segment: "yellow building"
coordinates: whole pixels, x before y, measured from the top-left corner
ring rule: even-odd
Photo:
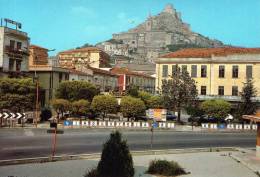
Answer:
[[[238,48],[226,47],[224,48],[211,48],[189,49],[184,49],[162,56],[156,60],[156,88],[157,92],[160,92],[163,79],[169,79],[177,65],[183,70],[187,70],[196,82],[198,93],[200,99],[223,98],[229,101],[239,101],[240,99],[239,95],[247,78],[254,80],[254,85],[257,90],[257,100],[260,99],[260,48]]]
[[[87,47],[85,48],[84,48],[69,50],[58,53],[59,62],[61,66],[67,68],[71,68],[79,70],[81,70],[81,67],[86,67],[90,66],[96,68],[104,67],[103,68],[110,66],[109,65],[109,55],[100,49],[96,47]]]

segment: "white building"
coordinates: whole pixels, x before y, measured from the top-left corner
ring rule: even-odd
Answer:
[[[4,77],[7,76],[11,74],[18,74],[24,71],[28,71],[28,65],[29,49],[28,51],[30,39],[26,33],[18,30],[17,27],[21,27],[21,24],[4,18],[5,26],[3,26],[3,22],[1,19],[0,32],[0,77]],[[6,25],[10,23],[17,26],[16,27],[16,29],[12,29]]]

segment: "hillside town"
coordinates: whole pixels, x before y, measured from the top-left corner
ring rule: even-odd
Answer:
[[[196,176],[195,162],[188,162],[189,157],[202,160],[207,164],[214,164],[223,159],[223,164],[234,164],[231,170],[224,166],[222,171],[216,172],[216,176],[252,177],[260,174],[260,47],[233,46],[216,39],[212,39],[192,30],[192,26],[182,20],[182,14],[176,10],[172,4],[166,4],[160,13],[152,16],[149,12],[146,20],[125,32],[111,34],[113,38],[93,44],[57,51],[48,45],[42,46],[32,42],[30,33],[24,31],[26,24],[7,18],[1,18],[0,31],[0,133],[0,140],[3,144],[2,153],[0,151],[0,175],[12,175],[9,168],[1,168],[1,166],[23,164],[31,169],[30,163],[53,162],[55,167],[60,168],[62,161],[74,159],[81,169],[86,169],[79,164],[84,160],[88,161],[87,166],[91,169],[91,160],[95,159],[94,168],[82,174],[86,177],[130,177],[146,175],[175,176]],[[193,148],[194,154],[184,159],[186,148]],[[51,156],[47,138],[50,133],[52,137]],[[175,168],[170,175],[159,168]],[[144,169],[134,166],[131,154],[135,154],[134,163],[143,165]],[[56,173],[54,167],[48,166],[49,172],[48,176]],[[209,176],[209,172],[204,169],[197,176]],[[126,142],[120,138],[126,138],[130,144],[130,151]],[[171,160],[176,158],[184,168]],[[66,168],[63,177],[71,175]],[[87,144],[81,144],[86,136],[88,139]],[[207,153],[213,154],[210,161]],[[103,151],[99,148],[104,141]],[[169,160],[156,160],[162,157]],[[6,135],[14,136],[9,140]],[[234,160],[243,162],[238,165]],[[159,167],[163,164],[171,167]],[[106,140],[109,132],[111,138]],[[37,172],[29,175],[37,176]],[[80,172],[73,172],[77,176]],[[23,177],[28,173],[21,173]],[[20,165],[17,169],[23,170]],[[66,141],[71,141],[70,146]],[[178,158],[178,154],[184,155]],[[110,169],[106,168],[112,164]]]

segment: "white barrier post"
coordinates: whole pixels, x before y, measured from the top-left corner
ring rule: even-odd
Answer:
[[[142,128],[148,128],[149,127],[149,123],[147,122],[142,122],[141,126],[142,124]]]
[[[80,121],[73,121],[73,126],[79,126],[80,125]]]
[[[140,122],[134,122],[134,127],[140,127],[141,126]]]
[[[132,122],[124,122],[125,127],[132,127]]]
[[[107,125],[109,126],[107,127],[114,127],[115,126],[115,122],[111,122],[109,121]]]
[[[97,121],[90,121],[89,126],[92,127],[96,127],[97,125]]]
[[[83,127],[88,126],[89,126],[89,122],[87,121],[82,121],[82,126],[85,126]]]
[[[252,126],[252,130],[257,130],[257,124],[253,124]]]
[[[210,124],[210,128],[213,129],[217,129],[217,124]]]
[[[243,129],[243,125],[241,124],[236,124],[235,127],[236,130],[242,130]]]
[[[159,128],[166,128],[166,123],[162,122],[159,122]]]
[[[123,127],[123,122],[116,122],[116,127]]]
[[[234,129],[234,124],[227,124],[227,129]]]
[[[249,124],[244,124],[244,130],[251,130],[251,125]]]
[[[202,128],[208,129],[209,128],[209,124],[207,123],[203,123],[201,124]]]
[[[175,124],[173,123],[167,123],[167,128],[174,128],[175,126]]]
[[[99,127],[106,127],[106,122],[104,121],[99,121],[98,124]]]

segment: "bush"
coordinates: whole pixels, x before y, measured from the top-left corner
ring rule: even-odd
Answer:
[[[164,160],[154,160],[150,162],[149,167],[147,173],[152,174],[157,174],[167,176],[173,176],[185,174],[187,173],[184,170],[177,162]]]
[[[110,139],[104,144],[102,153],[101,158],[101,159],[98,164],[97,168],[95,168],[87,172],[84,177],[133,177],[134,175],[134,170],[132,157],[129,151],[128,145],[127,144],[125,140],[122,140],[121,135],[122,134],[117,131],[110,133]]]
[[[52,116],[52,113],[50,109],[51,108],[44,108],[41,110],[40,119],[41,117],[41,121],[48,121],[48,118],[49,120]]]
[[[101,113],[103,117],[104,119],[108,113],[115,113],[117,112],[117,108],[118,106],[116,98],[110,95],[98,95],[94,97],[92,102],[91,105],[91,109],[96,113]]]
[[[121,99],[121,111],[123,114],[125,116],[129,118],[135,118],[133,117],[144,115],[145,111],[146,108],[144,103],[141,99],[132,97],[130,96],[126,96]]]
[[[90,109],[90,105],[89,101],[82,99],[77,101],[72,102],[71,107],[72,113],[79,116],[82,115],[86,115],[87,113]]]
[[[202,102],[201,107],[202,110],[210,117],[216,118],[219,119],[223,119],[227,116],[231,109],[231,104],[228,102],[224,100],[220,99],[215,99],[217,100],[209,100]]]

